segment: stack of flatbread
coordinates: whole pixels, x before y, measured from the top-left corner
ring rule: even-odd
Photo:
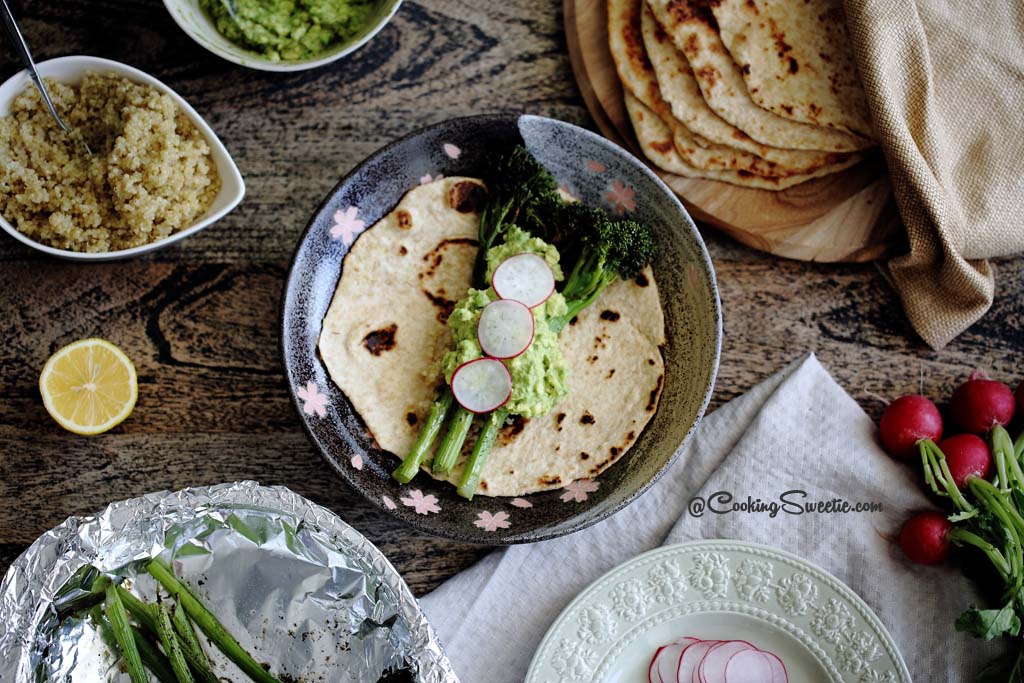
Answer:
[[[860,152],[876,144],[870,118],[848,38],[841,0],[607,0],[609,45],[624,91],[625,103],[641,148],[651,163],[665,171],[687,177],[717,180],[752,188],[779,190],[848,168],[862,159]]]

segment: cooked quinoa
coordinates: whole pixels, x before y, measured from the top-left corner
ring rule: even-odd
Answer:
[[[14,100],[10,115],[0,118],[0,213],[21,232],[35,240],[58,248],[86,252],[106,252],[134,247],[162,239],[190,225],[206,212],[220,188],[220,180],[206,140],[185,113],[179,110],[171,97],[148,85],[137,84],[116,75],[88,73],[77,88],[46,79],[50,95],[63,120],[83,137],[94,154],[90,157],[72,137],[60,129],[47,110],[35,86],[30,86]]]

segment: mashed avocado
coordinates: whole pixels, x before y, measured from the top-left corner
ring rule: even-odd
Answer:
[[[547,414],[568,392],[567,380],[568,368],[558,344],[558,334],[550,329],[548,322],[550,318],[563,315],[567,309],[565,299],[556,291],[545,303],[533,309],[535,328],[533,343],[520,356],[504,361],[512,377],[512,395],[505,407],[510,413],[530,418]],[[446,382],[450,383],[452,374],[460,364],[483,356],[477,338],[477,326],[482,308],[498,298],[492,287],[485,290],[470,289],[466,296],[456,305],[447,322],[454,339],[454,348],[446,353],[442,360],[442,369]],[[508,257],[522,253],[534,253],[544,258],[551,266],[557,281],[562,279],[558,252],[553,246],[514,227],[509,230],[504,243],[489,250],[487,256],[488,278],[495,267]]]
[[[228,7],[232,0],[200,0],[200,5],[212,18],[217,29],[227,39],[272,61],[287,61],[312,59],[354,38],[371,21],[381,0],[234,0],[237,10],[233,17]]]

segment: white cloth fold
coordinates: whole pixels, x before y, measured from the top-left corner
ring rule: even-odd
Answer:
[[[911,512],[932,507],[922,492],[918,468],[893,461],[879,447],[873,422],[811,355],[807,355],[705,418],[692,440],[668,473],[639,500],[604,522],[564,538],[499,550],[420,600],[463,683],[517,683],[523,680],[533,655],[548,627],[577,593],[612,568],[653,547],[698,539],[724,538],[757,542],[788,550],[826,569],[857,592],[877,613],[894,638],[915,680],[933,683],[972,680],[984,663],[1000,652],[999,644],[984,644],[952,629],[956,616],[972,603],[983,603],[975,588],[955,567],[912,567],[892,539]],[[853,503],[881,503],[883,511],[840,514],[716,514],[707,510],[697,518],[688,509],[691,499],[725,491],[741,503],[748,498],[777,502],[782,492],[805,490],[807,502],[840,499]]]

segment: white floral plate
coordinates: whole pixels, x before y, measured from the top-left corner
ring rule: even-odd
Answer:
[[[854,592],[825,571],[792,554],[756,544],[733,541],[700,541],[656,549],[632,559],[597,580],[566,608],[547,633],[530,666],[526,683],[647,683],[647,669],[656,648],[681,637],[746,640],[779,656],[787,667],[790,683],[911,683],[911,678],[894,642],[878,618]]]

